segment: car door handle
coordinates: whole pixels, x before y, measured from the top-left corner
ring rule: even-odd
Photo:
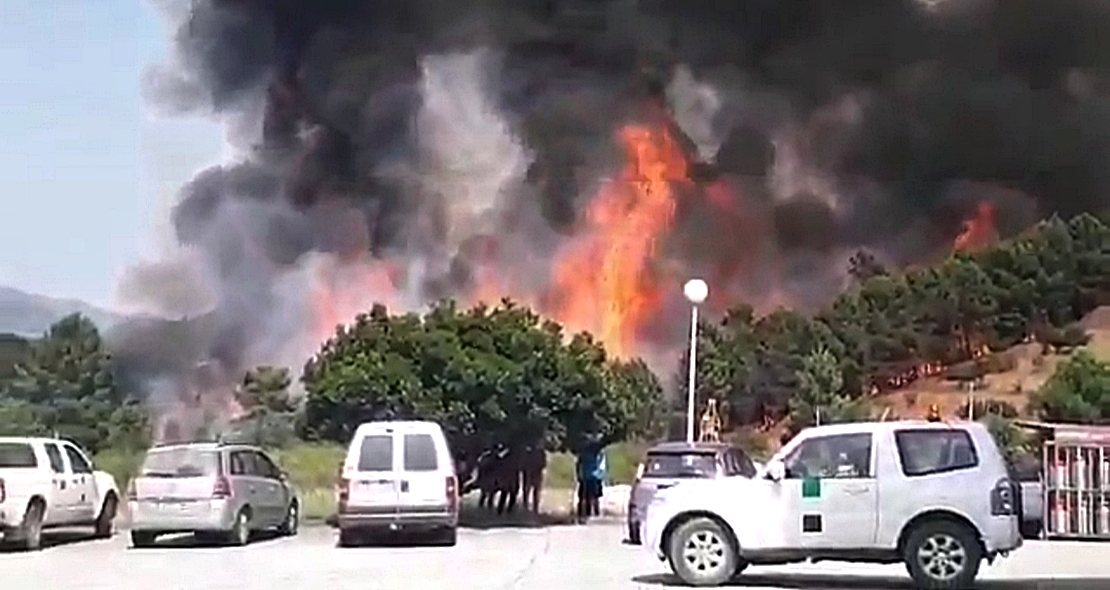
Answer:
[[[851,486],[845,488],[845,492],[850,495],[859,495],[864,494],[869,492],[870,488],[867,486]]]

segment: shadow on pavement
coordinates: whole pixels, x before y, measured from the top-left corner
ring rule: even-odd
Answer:
[[[188,533],[168,534],[157,539],[154,545],[148,548],[141,548],[129,547],[129,550],[143,551],[147,549],[170,548],[178,549],[217,548],[228,546],[217,536],[196,535]],[[252,532],[248,546],[275,540],[284,537],[275,531]]]
[[[52,530],[43,531],[42,542],[41,546],[43,550],[68,545],[96,540],[91,531],[83,529],[72,530],[68,529],[54,529]],[[26,551],[20,547],[15,542],[10,543],[0,543],[0,553],[18,553]]]
[[[739,588],[751,587],[768,588],[819,590],[912,590],[914,586],[909,578],[872,576],[787,574],[754,574],[740,576],[724,586]],[[1110,578],[1055,579],[1048,577],[1011,580],[979,580],[973,588],[977,590],[1075,590],[1099,588],[1110,588]],[[673,574],[652,574],[633,577],[633,581],[640,584],[668,587],[686,586]]]
[[[564,526],[577,524],[575,518],[568,514],[554,514],[541,512],[537,514],[523,511],[518,509],[512,512],[499,515],[494,512],[475,506],[464,505],[460,508],[459,519],[459,527],[484,530],[498,528],[538,528],[554,526]]]
[[[461,528],[482,530],[504,528],[542,528],[546,527],[576,525],[576,519],[568,514],[555,514],[543,512],[537,514],[529,513],[519,510],[499,515],[493,512],[474,506],[463,505],[460,509],[458,526]],[[331,514],[324,521],[326,525],[334,528],[338,527],[337,515]],[[612,517],[603,517],[592,520],[603,522],[616,522]]]

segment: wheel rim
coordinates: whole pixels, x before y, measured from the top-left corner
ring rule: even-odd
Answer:
[[[922,571],[931,578],[940,581],[948,581],[958,576],[965,570],[967,563],[967,553],[962,543],[951,535],[939,533],[927,538],[918,549],[918,561]]]
[[[237,523],[237,533],[239,542],[245,544],[248,539],[249,534],[247,514],[241,513]]]
[[[683,546],[682,555],[683,561],[691,571],[700,576],[712,576],[725,566],[726,560],[726,545],[723,539],[713,531],[707,530],[695,531],[689,536]]]
[[[290,531],[296,531],[298,524],[298,513],[296,504],[292,504],[290,507],[289,512],[287,516],[287,529]]]

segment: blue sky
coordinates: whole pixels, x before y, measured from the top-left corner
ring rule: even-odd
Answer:
[[[1,0],[0,5],[0,155],[0,284],[59,297],[75,297],[110,307],[114,280],[128,265],[155,254],[155,225],[174,189],[201,167],[217,161],[223,149],[218,125],[208,120],[155,119],[140,97],[141,74],[148,64],[165,61],[170,52],[168,24],[146,0]]]

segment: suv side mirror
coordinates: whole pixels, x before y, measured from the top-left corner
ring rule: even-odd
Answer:
[[[783,462],[779,460],[772,460],[767,464],[765,474],[766,478],[776,482],[782,481],[785,477],[786,473],[785,466]]]

